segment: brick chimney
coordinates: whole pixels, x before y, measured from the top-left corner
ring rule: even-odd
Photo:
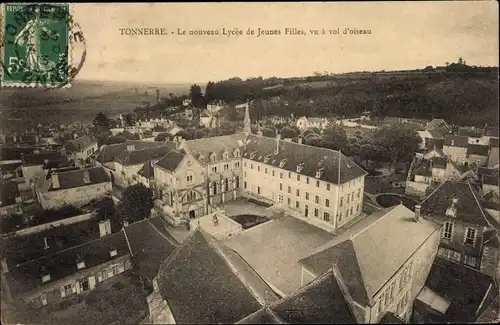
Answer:
[[[280,133],[277,133],[276,138],[275,152],[274,153],[275,155],[279,154],[279,148],[281,136]]]
[[[419,221],[421,212],[421,205],[415,205],[415,208],[414,221],[417,222]]]

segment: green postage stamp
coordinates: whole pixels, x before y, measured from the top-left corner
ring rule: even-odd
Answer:
[[[3,87],[37,87],[54,88],[68,83],[70,76],[69,66],[71,57],[70,38],[70,21],[69,4],[65,3],[56,4],[4,3],[1,8],[2,26],[1,40],[2,44],[1,58],[2,62],[1,81]]]

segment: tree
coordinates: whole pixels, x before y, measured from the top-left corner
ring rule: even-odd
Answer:
[[[361,160],[365,162],[365,167],[368,167],[368,161],[377,162],[382,161],[384,156],[384,148],[381,147],[377,145],[371,143],[368,143],[361,145],[358,151],[358,155]]]
[[[95,129],[99,132],[108,131],[110,128],[110,121],[106,115],[104,113],[100,112],[94,117],[92,123]]]
[[[104,140],[103,144],[108,145],[123,143],[125,143],[127,139],[128,138],[126,138],[122,136],[117,135],[115,136],[110,136]]]
[[[237,111],[235,106],[234,105],[230,105],[226,108],[227,112],[227,116],[230,121],[234,121],[238,120],[238,111]]]
[[[411,160],[421,144],[422,140],[416,131],[403,125],[397,125],[393,126],[385,126],[379,129],[375,134],[374,139],[375,139],[374,144],[377,144],[385,149],[394,168],[396,168],[397,162],[407,161]]]
[[[134,126],[136,122],[136,115],[134,113],[130,113],[125,115],[125,121],[126,125],[130,126]]]
[[[333,125],[325,129],[323,133],[323,137],[325,141],[331,143],[332,148],[329,149],[339,150],[337,149],[343,149],[347,141],[347,136],[346,132],[344,128],[338,125]]]
[[[168,138],[167,139],[167,134],[165,133],[160,133],[155,137],[154,141],[159,142],[165,142]]]
[[[127,131],[125,131],[116,135],[124,138],[128,140],[138,140],[140,139],[139,135],[135,133],[133,134]]]
[[[146,187],[142,184],[136,184],[127,187],[123,192],[121,201],[118,205],[117,209],[122,221],[126,220],[129,222],[134,222],[139,221],[146,218],[150,216],[150,213],[153,206],[153,194],[152,190]]]
[[[205,91],[205,101],[207,104],[211,102],[216,99],[215,95],[215,84],[211,81],[209,81],[206,86]]]
[[[198,85],[197,84],[193,84],[190,89],[189,95],[192,101],[193,106],[197,108],[203,108],[204,106],[204,98],[202,94],[201,87]]]
[[[284,127],[281,131],[281,137],[284,138],[293,138],[297,136],[297,131],[292,128],[288,127]]]
[[[261,129],[262,133],[263,136],[270,137],[275,137],[275,130],[271,128],[267,127]]]

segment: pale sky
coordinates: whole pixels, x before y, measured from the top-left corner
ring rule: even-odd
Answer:
[[[79,23],[87,43],[87,59],[77,79],[110,80],[169,83],[202,82],[221,80],[236,76],[243,78],[263,76],[287,77],[312,75],[314,71],[337,73],[356,71],[372,71],[423,68],[428,65],[442,65],[446,62],[456,62],[461,55],[469,65],[498,66],[498,3],[494,1],[477,1],[417,2],[292,3],[167,3],[101,4],[81,3],[73,5],[75,20]],[[282,36],[191,36],[177,36],[177,28],[186,30],[205,29],[239,28],[245,31],[249,29],[282,29]],[[139,36],[120,35],[119,28],[165,28],[169,35]],[[284,36],[283,32],[286,27],[303,29],[308,35],[310,29],[326,29],[327,36]],[[342,35],[344,28],[371,29],[371,35]],[[340,28],[340,35],[329,35],[327,30]]]

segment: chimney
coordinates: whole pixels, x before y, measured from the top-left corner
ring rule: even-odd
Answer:
[[[9,271],[8,266],[6,258],[2,258],[1,262],[1,266],[2,274],[10,272]]]
[[[57,189],[60,188],[59,177],[58,179],[58,174],[54,173],[53,175],[52,173],[52,183],[53,189]]]
[[[48,245],[47,238],[48,237],[44,237],[44,249],[46,250],[50,248]]]
[[[78,136],[75,132],[75,134],[73,134],[73,138],[76,139],[78,138]]]
[[[415,205],[415,208],[414,221],[417,222],[419,221],[421,212],[421,205]]]
[[[83,180],[85,184],[89,184],[90,183],[90,179],[89,172],[88,170],[84,170],[83,173]]]
[[[102,237],[111,234],[110,220],[108,219],[99,222],[99,231],[100,237]]]
[[[129,225],[129,224],[128,220],[124,220],[123,223],[123,227],[128,227]]]
[[[279,154],[280,137],[280,133],[277,133],[276,138],[276,143],[275,150],[274,154],[276,155]]]
[[[135,145],[133,144],[127,144],[127,151],[131,152],[134,151],[135,151]]]

